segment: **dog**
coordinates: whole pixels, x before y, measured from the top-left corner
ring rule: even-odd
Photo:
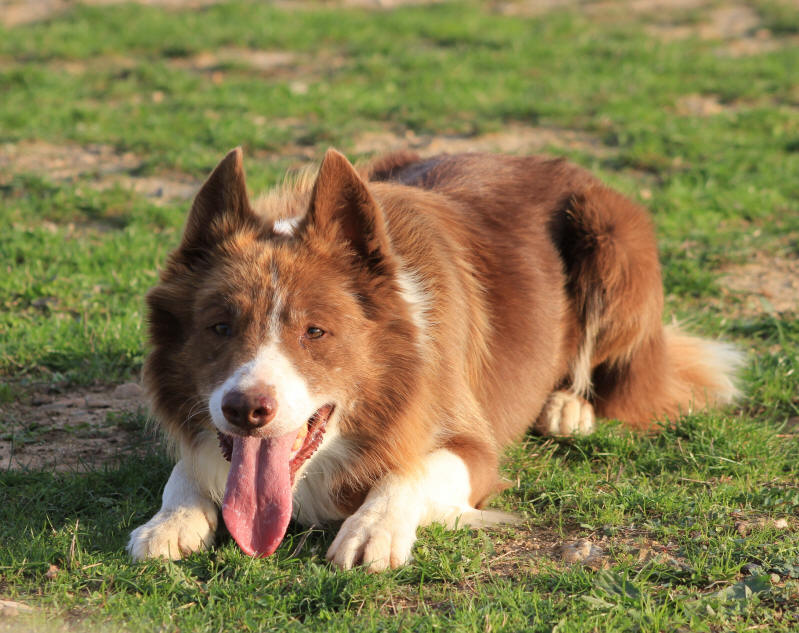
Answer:
[[[156,557],[179,558],[213,545],[220,513],[230,534],[246,554],[265,557],[277,549],[292,517],[307,526],[343,522],[326,555],[339,568],[393,569],[408,562],[419,525],[491,525],[509,517],[484,508],[488,499],[504,486],[497,472],[503,450],[529,430],[544,435],[583,435],[592,432],[597,417],[614,418],[644,432],[696,409],[729,403],[736,397],[735,372],[741,359],[733,347],[686,334],[662,323],[663,297],[659,260],[651,219],[645,210],[565,159],[478,154],[442,155],[424,159],[411,152],[390,153],[358,169],[334,149],[328,150],[316,174],[305,174],[250,203],[240,148],[222,159],[195,197],[181,241],[148,297],[150,350],[142,377],[156,416],[179,455],[165,488],[161,510],[131,534],[128,549],[134,560]]]

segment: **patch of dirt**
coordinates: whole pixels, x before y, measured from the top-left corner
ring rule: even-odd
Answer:
[[[293,52],[274,50],[261,50],[237,48],[222,48],[213,52],[205,51],[193,56],[184,58],[176,58],[169,61],[170,65],[176,68],[212,74],[212,78],[222,75],[214,75],[214,73],[221,73],[221,69],[230,64],[240,65],[259,72],[272,75],[282,70],[295,70],[299,63],[299,56]]]
[[[92,144],[88,145],[67,144],[59,145],[41,141],[28,141],[14,144],[7,143],[0,146],[0,184],[7,184],[12,176],[25,173],[33,173],[45,176],[48,180],[74,182],[80,178],[91,177],[91,187],[101,190],[116,186],[135,191],[150,198],[156,202],[164,202],[190,199],[199,188],[200,182],[187,175],[178,173],[154,176],[142,176],[135,173],[142,165],[141,159],[129,152],[120,152],[107,145]]]
[[[366,132],[357,139],[352,147],[353,153],[364,154],[380,153],[398,149],[414,149],[429,155],[440,153],[480,152],[529,153],[540,152],[549,148],[583,151],[595,156],[608,156],[614,154],[613,150],[588,133],[560,128],[517,124],[508,124],[502,131],[476,136],[438,136],[417,135],[410,131],[402,135],[387,131]]]
[[[742,538],[753,532],[767,529],[780,530],[786,530],[789,526],[787,519],[783,518],[777,519],[762,517],[760,518],[740,521],[735,524],[735,528]]]
[[[438,4],[446,0],[315,0],[274,0],[273,4],[284,9],[317,9],[321,6],[330,7],[353,8],[380,10],[388,10],[404,6],[417,6],[421,5]]]
[[[34,611],[34,609],[28,605],[15,601],[0,599],[0,616],[9,617],[13,617],[18,615],[21,613],[30,613]]]
[[[554,11],[578,7],[587,14],[597,16],[613,16],[624,13],[647,14],[657,14],[682,12],[707,6],[711,0],[614,0],[593,2],[582,0],[507,0],[492,3],[494,10],[505,15],[516,15],[530,17],[536,17]]]
[[[323,4],[345,7],[358,8],[389,9],[405,6],[410,6],[432,4],[443,2],[445,0],[323,0]]]
[[[0,22],[6,27],[12,27],[33,22],[44,20],[64,12],[74,5],[67,0],[0,0]]]
[[[557,553],[564,562],[570,564],[579,564],[596,569],[604,568],[608,567],[608,561],[602,548],[595,544],[590,539],[582,538],[575,541],[566,542],[560,545],[557,549]]]
[[[201,183],[186,175],[174,174],[170,176],[125,176],[98,181],[92,184],[94,189],[102,190],[119,185],[124,189],[128,189],[146,197],[157,203],[164,203],[174,201],[189,201],[195,196],[200,187]]]
[[[116,54],[108,54],[101,57],[95,57],[87,59],[53,59],[48,61],[48,67],[56,71],[62,71],[70,75],[81,75],[89,72],[102,73],[104,72],[114,76],[120,76],[125,74],[138,66],[142,62],[133,57]]]
[[[162,7],[170,9],[198,9],[222,3],[222,0],[80,0],[82,4],[101,6],[106,6],[126,3],[131,2],[148,6]]]
[[[682,555],[677,545],[672,543],[663,544],[651,538],[646,531],[631,526],[602,529],[587,537],[579,537],[579,531],[576,527],[560,537],[555,530],[539,527],[509,531],[506,537],[498,535],[493,538],[495,545],[494,555],[486,562],[490,573],[508,577],[553,565],[564,568],[577,565],[597,570],[604,569],[623,561],[643,566],[651,563],[662,564],[681,572],[690,570],[690,564]]]
[[[576,6],[580,4],[580,0],[512,0],[495,2],[491,4],[493,10],[498,13],[505,15],[529,17],[533,17],[540,16],[555,10],[565,9]]]
[[[685,116],[698,116],[703,117],[716,115],[733,109],[721,103],[716,96],[712,95],[689,94],[683,96],[678,99],[675,105],[675,109],[678,114]]]
[[[175,58],[167,61],[172,67],[204,75],[212,82],[217,84],[223,82],[229,73],[235,72],[234,66],[259,75],[264,78],[289,80],[289,90],[294,94],[306,94],[310,88],[310,83],[314,81],[329,80],[331,74],[345,67],[348,62],[346,57],[335,51],[319,49],[312,55],[295,53],[287,51],[227,47],[212,51],[204,51],[196,55],[183,58]]]
[[[647,32],[665,41],[681,40],[693,37],[704,40],[719,42],[718,54],[722,56],[735,57],[755,55],[780,49],[786,46],[795,46],[799,40],[795,37],[775,38],[769,29],[763,28],[761,18],[753,8],[743,5],[723,5],[709,8],[701,20],[692,23],[670,22],[661,18],[655,23],[647,25]],[[703,3],[697,3],[697,8],[701,8]]]
[[[119,4],[130,1],[145,5],[165,7],[171,9],[185,9],[200,8],[216,4],[221,0],[83,0],[79,2],[75,0],[0,0],[0,23],[7,27],[11,27],[45,20],[69,11],[79,4],[84,4],[101,6]]]
[[[138,168],[142,162],[131,153],[119,153],[110,146],[100,145],[58,145],[40,141],[32,141],[15,144],[5,144],[0,147],[0,178],[6,178],[8,174],[31,173],[44,173],[54,180],[73,180],[85,174],[94,174],[101,176],[123,172]]]
[[[586,8],[587,11],[594,14],[621,11],[645,15],[652,14],[661,16],[665,13],[681,13],[697,9],[701,9],[713,4],[712,0],[617,0],[613,1],[602,1],[589,4]]]
[[[64,13],[81,4],[100,6],[110,6],[130,2],[148,6],[161,7],[170,10],[184,10],[199,9],[218,4],[222,0],[79,0],[18,0],[0,0],[0,23],[7,27],[11,27],[45,20]],[[305,0],[276,0],[275,5],[285,9],[308,9],[323,6],[372,9],[391,9],[403,6],[431,4],[444,0],[324,0],[320,2],[312,2]]]
[[[757,30],[761,23],[760,17],[754,9],[745,5],[734,5],[730,6],[721,6],[713,9],[708,15],[707,20],[697,24],[697,33],[701,39],[715,39],[726,40],[751,36]]]
[[[0,418],[0,468],[14,470],[40,470],[73,471],[98,467],[110,463],[127,454],[142,454],[154,450],[158,441],[143,432],[146,406],[141,388],[135,382],[121,385],[82,389],[65,392],[31,391],[20,401],[3,406]]]
[[[782,313],[788,312],[799,313],[799,258],[757,252],[750,260],[744,263],[726,267],[719,281],[725,291],[737,296],[741,302],[740,310],[742,314],[755,315],[771,312]]]

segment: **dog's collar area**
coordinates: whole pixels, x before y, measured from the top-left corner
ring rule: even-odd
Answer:
[[[305,461],[311,457],[321,444],[326,429],[326,425],[335,407],[333,404],[326,404],[318,409],[309,419],[304,430],[306,431],[301,447],[293,454],[289,462],[289,469],[292,485],[296,473]],[[234,436],[217,431],[219,443],[222,454],[227,461],[231,461],[233,449]],[[298,439],[302,430],[298,434]]]

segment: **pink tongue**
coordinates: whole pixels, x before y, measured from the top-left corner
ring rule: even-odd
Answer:
[[[292,504],[292,495],[289,465],[291,448],[298,432],[294,431],[282,436],[269,439],[234,437],[230,468],[222,508],[222,514],[228,530],[243,551],[248,555],[264,557],[273,553],[282,541],[291,516]]]

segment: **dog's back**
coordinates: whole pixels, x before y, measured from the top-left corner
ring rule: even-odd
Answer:
[[[740,360],[730,347],[686,335],[675,328],[662,326],[663,295],[659,261],[652,223],[646,210],[604,185],[582,169],[559,159],[476,154],[438,156],[422,160],[407,152],[377,160],[366,173],[373,181],[399,184],[434,193],[447,201],[435,215],[432,240],[455,240],[458,254],[465,262],[462,281],[479,307],[475,312],[457,308],[449,313],[459,319],[468,316],[472,331],[480,335],[460,341],[481,351],[467,358],[469,382],[498,446],[505,446],[533,423],[538,432],[559,432],[546,401],[550,393],[562,391],[591,406],[599,416],[619,419],[638,429],[650,429],[660,420],[675,418],[698,407],[729,402],[737,393],[731,378]],[[442,265],[424,254],[414,263],[435,278]],[[401,211],[392,219],[393,204],[385,205],[390,227],[404,223]],[[408,250],[405,256],[413,261],[413,241],[400,241]],[[439,334],[449,346],[444,326]],[[394,188],[388,198],[400,195]]]

